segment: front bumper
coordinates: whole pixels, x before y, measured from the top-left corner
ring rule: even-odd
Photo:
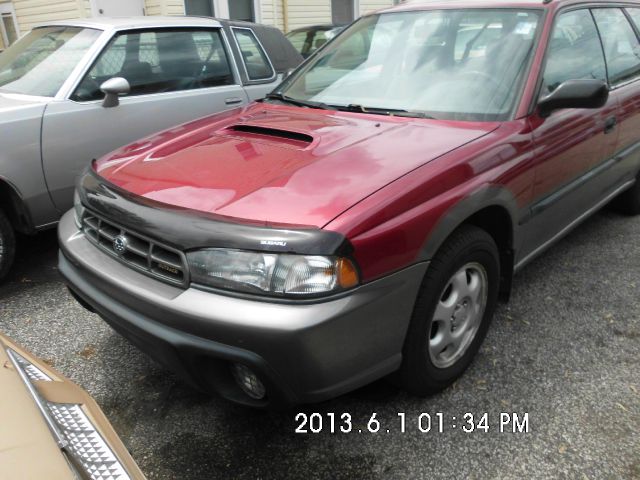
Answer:
[[[233,401],[256,406],[272,406],[321,401],[357,388],[396,370],[400,365],[402,348],[418,289],[427,266],[422,263],[362,286],[348,293],[317,301],[280,301],[173,287],[131,269],[94,247],[75,224],[72,211],[62,218],[59,226],[60,256],[60,271],[72,291],[81,301],[99,314],[116,330],[157,361],[174,371],[191,384],[208,392],[216,392]],[[266,400],[254,400],[243,393],[233,379],[230,366],[234,363],[242,363],[257,372],[266,387]]]

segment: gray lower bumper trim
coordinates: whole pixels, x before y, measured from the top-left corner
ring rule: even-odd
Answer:
[[[229,361],[241,361],[258,369],[269,381],[279,397],[288,402],[312,402],[339,395],[388,374],[400,365],[402,348],[418,289],[427,266],[424,262],[360,287],[349,294],[315,303],[295,304],[272,303],[192,289],[183,290],[167,285],[128,268],[97,249],[78,231],[71,216],[67,215],[61,221],[59,232],[61,249],[60,271],[75,294],[99,313],[119,332],[151,356],[205,390],[216,390],[226,397],[238,401],[229,372]]]

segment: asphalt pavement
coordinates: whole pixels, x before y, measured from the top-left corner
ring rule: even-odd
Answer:
[[[197,393],[143,355],[96,317],[79,306],[67,292],[56,270],[57,251],[54,231],[20,241],[19,259],[10,280],[0,287],[0,329],[93,394],[147,476],[151,479],[516,479],[640,479],[640,220],[603,210],[523,270],[516,279],[511,303],[500,306],[481,352],[467,373],[450,389],[429,399],[412,397],[383,380],[332,401],[281,412],[255,411]],[[307,415],[306,430],[322,428],[319,433],[294,433],[304,418],[297,413]],[[347,426],[344,414],[351,415],[351,430]],[[331,413],[335,419],[335,433],[331,433]]]

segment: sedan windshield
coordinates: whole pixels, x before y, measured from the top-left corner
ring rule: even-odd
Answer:
[[[382,114],[479,121],[503,120],[509,117],[517,99],[533,48],[540,17],[539,11],[507,9],[466,9],[399,12],[367,16],[357,22],[322,51],[304,68],[285,82],[278,93],[283,100],[305,101],[335,108]]]
[[[55,96],[76,66],[101,34],[100,30],[69,27],[46,27],[36,29],[17,42],[0,55],[0,92],[7,92],[50,97]]]

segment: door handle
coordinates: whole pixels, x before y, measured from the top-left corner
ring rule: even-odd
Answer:
[[[604,127],[604,133],[607,134],[613,132],[617,124],[617,118],[614,116],[611,117],[609,117],[605,120]]]
[[[225,99],[225,104],[228,105],[234,105],[242,103],[242,99],[241,98],[233,97],[234,98],[229,98]]]

